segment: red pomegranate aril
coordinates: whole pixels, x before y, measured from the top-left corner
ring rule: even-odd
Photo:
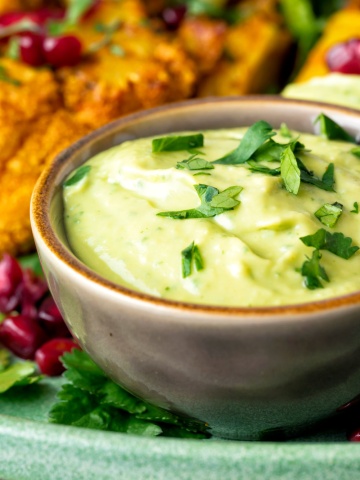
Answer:
[[[185,16],[187,9],[185,5],[180,5],[178,6],[165,8],[162,13],[162,17],[164,22],[169,30],[173,30],[177,29],[180,25]]]
[[[19,263],[12,257],[8,254],[4,254],[2,259],[0,262],[0,312],[7,313],[14,309],[19,304],[18,287],[24,277]]]
[[[360,428],[358,429],[353,431],[347,434],[347,438],[349,441],[356,442],[360,442]]]
[[[35,359],[41,372],[49,376],[57,376],[61,374],[65,369],[60,360],[60,358],[65,352],[69,352],[76,348],[81,349],[75,342],[68,338],[55,338],[45,343],[37,350],[35,355]]]
[[[45,63],[45,59],[42,46],[44,38],[41,34],[31,32],[27,32],[19,36],[19,42],[20,56],[22,61],[27,64],[35,67],[43,65]]]
[[[331,72],[336,72],[346,74],[360,74],[360,39],[353,39],[347,42],[340,43],[331,48],[328,52],[326,58],[327,64]]]
[[[52,297],[50,295],[42,302],[38,311],[38,316],[40,325],[41,325],[50,337],[70,337],[71,334],[66,325],[61,314]]]
[[[25,359],[33,359],[36,351],[47,339],[47,337],[45,333],[37,323],[37,322],[30,318],[23,315],[14,315],[6,317],[0,325],[0,342],[14,354],[19,357]]]
[[[21,301],[21,314],[28,316],[32,318],[37,318],[37,302],[41,300],[48,291],[48,286],[43,278],[36,276],[31,270],[27,269],[23,271],[23,280],[19,287],[19,293]]]
[[[79,39],[72,35],[63,35],[65,36],[53,37],[46,37],[43,43],[43,50],[46,62],[55,67],[73,66],[80,62],[82,50],[82,45]]]

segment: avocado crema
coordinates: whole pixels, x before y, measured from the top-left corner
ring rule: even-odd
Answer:
[[[290,131],[285,124],[276,132],[266,121],[260,121],[249,127],[196,132],[184,132],[162,137],[132,140],[98,154],[69,175],[63,187],[65,225],[69,243],[75,255],[92,269],[111,281],[147,294],[178,301],[221,306],[267,306],[297,304],[348,294],[360,289],[360,148],[351,142],[351,137],[325,115],[321,115],[317,125],[321,132],[318,136]]]

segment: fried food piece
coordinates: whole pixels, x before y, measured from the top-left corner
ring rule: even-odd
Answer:
[[[34,10],[43,6],[48,6],[53,2],[46,2],[43,0],[0,0],[0,15],[10,12],[26,10]]]
[[[34,247],[30,225],[29,212],[30,201],[33,188],[41,172],[54,158],[58,153],[89,131],[80,125],[64,110],[59,110],[55,113],[43,115],[37,120],[31,123],[22,142],[18,144],[16,152],[4,166],[0,176],[0,208],[2,213],[0,217],[0,254],[6,252],[16,255],[28,252]],[[0,121],[0,132],[3,132],[3,125]]]
[[[228,28],[224,44],[225,56],[219,63],[210,75],[199,85],[199,96],[219,95],[217,96],[246,94],[263,92],[268,87],[275,83],[278,79],[283,59],[292,41],[290,34],[278,24],[260,15],[254,15],[246,20]]]
[[[176,41],[169,41],[165,34],[153,32],[150,27],[145,25],[141,3],[128,0],[120,3],[108,2],[100,5],[94,17],[83,23],[77,34],[88,52],[98,47],[96,52],[88,55],[88,58],[76,67],[58,70],[65,107],[75,115],[78,121],[94,128],[127,113],[146,108],[189,97],[193,94],[196,78],[195,67],[182,48]],[[99,21],[106,32],[99,32]]]
[[[326,56],[328,51],[334,46],[339,43],[345,42],[354,38],[359,38],[360,22],[360,10],[356,8],[350,8],[338,12],[330,17],[322,36],[312,50],[297,77],[296,82],[304,82],[314,77],[318,77],[326,75],[330,73],[329,67],[326,62]]]

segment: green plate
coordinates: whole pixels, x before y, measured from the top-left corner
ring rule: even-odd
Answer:
[[[353,480],[358,478],[360,469],[360,449],[358,444],[345,442],[345,434],[339,425],[328,423],[310,435],[288,442],[239,442],[214,439],[206,440],[189,440],[162,438],[147,438],[109,432],[98,431],[46,423],[47,415],[62,379],[47,379],[41,383],[20,390],[14,389],[0,396],[0,480],[153,480],[203,480],[258,480],[274,479],[285,480]]]

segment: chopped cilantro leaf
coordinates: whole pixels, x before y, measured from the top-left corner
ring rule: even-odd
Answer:
[[[189,158],[177,163],[176,168],[178,169],[199,170],[214,169],[214,167],[212,163],[207,161],[203,158],[199,158],[196,154],[192,154]]]
[[[293,136],[291,132],[286,124],[287,123],[281,123],[279,131],[280,135],[286,138],[292,138],[292,136]]]
[[[302,167],[306,168],[303,163],[300,166],[299,159],[297,159],[298,167],[299,165],[300,171],[301,181],[305,183],[311,184],[321,189],[334,192],[334,182],[335,184],[334,175],[334,164],[330,163],[325,171],[321,179],[314,176],[312,172],[304,169]]]
[[[359,146],[352,148],[350,151],[352,154],[359,158],[360,158],[360,147]]]
[[[80,167],[79,167],[72,176],[63,183],[63,187],[68,187],[73,185],[77,183],[83,179],[89,172],[91,168],[92,167],[88,165],[84,165]]]
[[[192,272],[192,265],[194,261],[196,270],[203,270],[204,266],[203,260],[199,249],[197,245],[193,242],[181,252],[182,262],[182,274],[183,278],[190,276]]]
[[[300,170],[297,164],[296,158],[292,150],[290,144],[282,153],[280,157],[281,163],[281,176],[285,186],[287,190],[291,193],[296,195],[298,193],[300,185]]]
[[[340,232],[331,233],[326,230],[322,228],[316,232],[312,235],[309,235],[304,237],[300,237],[300,239],[306,246],[313,247],[318,250],[326,250],[340,257],[345,259],[349,259],[353,255],[359,250],[359,246],[351,246],[352,240],[350,237],[346,237]]]
[[[249,170],[253,172],[261,173],[273,176],[279,176],[281,172],[280,167],[272,169],[267,167],[252,160],[250,160],[247,162],[249,166]]]
[[[170,136],[163,137],[157,138],[152,140],[152,152],[157,153],[165,151],[176,151],[187,150],[204,146],[204,138],[203,134],[192,134],[194,135]]]
[[[358,202],[354,202],[353,206],[353,210],[350,211],[350,213],[353,213],[358,214],[359,212],[359,206]]]
[[[247,130],[239,145],[235,150],[216,160],[212,163],[218,164],[231,165],[242,164],[249,160],[259,147],[276,134],[273,130],[271,125],[262,120],[255,123],[250,127]]]
[[[319,122],[320,124],[320,134],[326,138],[330,140],[341,140],[349,142],[355,142],[355,139],[334,121],[328,117],[324,114],[320,114],[315,120],[315,124]]]
[[[327,203],[317,210],[314,215],[326,226],[330,227],[334,227],[342,213],[343,209],[343,205],[337,202],[331,204]]]
[[[320,278],[328,282],[329,278],[324,268],[320,264],[321,254],[318,250],[314,250],[311,258],[308,258],[303,264],[301,268],[301,273],[304,278],[305,287],[311,290],[319,288],[323,288]]]
[[[238,186],[229,187],[221,193],[217,188],[203,184],[199,184],[194,186],[201,201],[200,206],[196,208],[187,210],[162,212],[156,214],[159,216],[169,217],[175,219],[206,218],[213,217],[226,211],[234,209],[241,202],[233,198],[241,192],[243,188]]]

